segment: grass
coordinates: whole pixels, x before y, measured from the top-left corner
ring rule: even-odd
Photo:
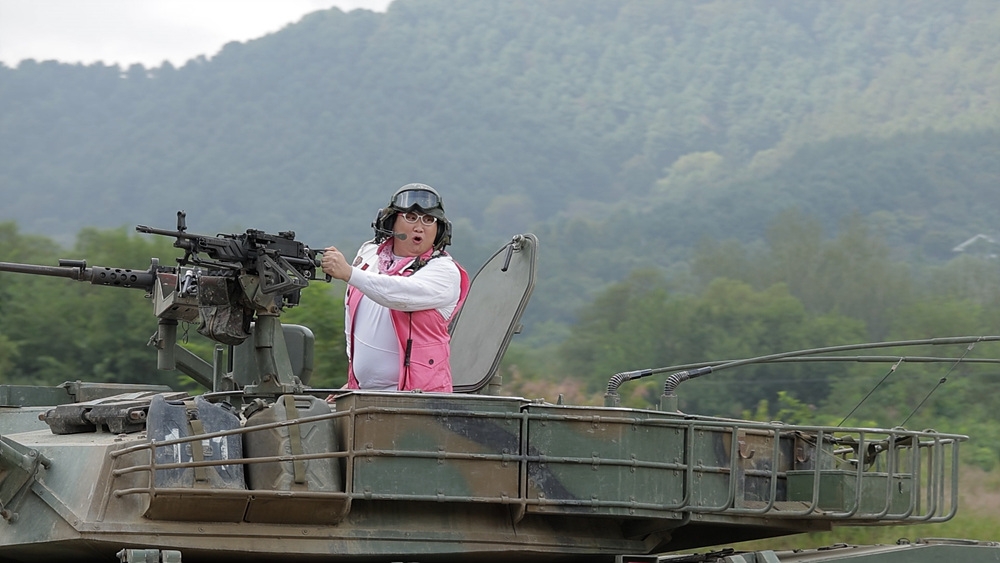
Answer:
[[[742,543],[728,546],[747,551],[768,549],[773,550],[806,549],[842,543],[854,545],[881,544],[895,544],[899,539],[915,540],[919,538],[950,538],[1000,541],[1000,517],[993,515],[964,514],[960,512],[956,517],[949,521],[937,524],[919,524],[903,526],[874,526],[838,527],[829,532],[803,534]]]
[[[966,466],[961,468],[959,479],[960,495],[959,510],[956,516],[947,522],[932,524],[917,524],[901,526],[849,526],[835,527],[832,531],[795,535],[731,544],[721,544],[715,547],[698,549],[699,552],[708,552],[723,547],[732,547],[741,551],[807,549],[842,543],[851,545],[894,544],[903,538],[912,541],[922,538],[949,538],[988,541],[1000,541],[1000,469],[987,472],[977,467]]]

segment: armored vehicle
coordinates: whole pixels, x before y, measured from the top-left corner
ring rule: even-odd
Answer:
[[[57,267],[0,263],[0,270],[55,276],[147,292],[158,324],[151,342],[161,369],[180,369],[207,388],[196,396],[162,387],[71,382],[55,387],[2,385],[0,396],[0,560],[9,561],[223,562],[228,561],[706,561],[745,562],[870,561],[999,561],[1000,546],[986,541],[924,540],[885,546],[848,546],[792,552],[723,550],[691,555],[662,554],[843,526],[866,526],[948,521],[958,509],[958,453],[965,436],[932,431],[790,425],[698,416],[677,411],[677,388],[683,381],[752,361],[778,361],[850,348],[787,353],[764,358],[618,373],[610,378],[604,406],[581,406],[502,394],[497,367],[526,307],[535,279],[536,238],[529,234],[512,237],[474,277],[469,297],[452,326],[454,393],[374,392],[311,388],[313,336],[307,327],[280,324],[281,311],[298,303],[301,289],[316,277],[316,252],[294,240],[294,234],[189,235],[181,213],[175,232],[139,226],[139,231],[172,236],[185,253],[176,266],[161,266],[155,258],[147,271],[93,267],[67,260]],[[621,408],[617,390],[628,381],[669,371],[659,405],[647,409]],[[220,343],[210,363],[177,345],[178,323],[198,323],[203,334]],[[997,337],[938,339],[943,345]]]

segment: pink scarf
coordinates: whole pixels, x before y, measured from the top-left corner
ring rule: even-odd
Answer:
[[[396,275],[405,267],[412,263],[414,259],[406,258],[397,259],[392,252],[393,246],[393,238],[389,238],[379,246],[377,251],[378,261],[378,269],[379,273],[389,275]],[[425,264],[432,256],[434,248],[415,258]]]

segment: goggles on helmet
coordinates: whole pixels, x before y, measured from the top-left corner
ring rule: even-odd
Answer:
[[[391,202],[391,207],[401,211],[411,211],[415,208],[425,212],[437,209],[442,209],[440,197],[435,193],[431,191],[422,189],[411,189],[396,193]]]

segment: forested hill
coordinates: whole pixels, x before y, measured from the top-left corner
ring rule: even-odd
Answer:
[[[673,265],[702,237],[755,239],[781,209],[798,208],[834,228],[845,215],[856,214],[879,225],[907,255],[939,257],[964,240],[998,224],[1000,163],[1000,3],[981,0],[925,0],[814,2],[766,0],[395,0],[386,13],[321,11],[260,40],[229,44],[216,57],[150,68],[26,61],[0,72],[0,221],[15,221],[22,231],[68,240],[83,226],[113,227],[142,223],[171,228],[176,209],[186,209],[192,232],[293,229],[310,244],[352,246],[369,232],[368,223],[396,186],[419,180],[440,188],[456,225],[455,253],[473,263],[512,232],[538,231],[548,278],[576,278],[541,304],[568,314],[585,288],[621,278],[638,264]]]

